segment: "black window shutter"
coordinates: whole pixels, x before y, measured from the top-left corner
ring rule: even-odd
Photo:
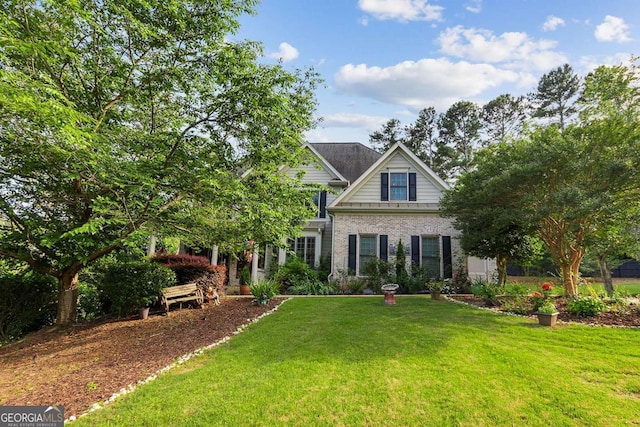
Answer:
[[[320,195],[319,210],[319,217],[322,218],[326,218],[326,206],[327,192],[325,191],[321,191]]]
[[[452,251],[451,248],[451,236],[442,236],[443,257],[444,277],[447,278],[452,278],[453,276]]]
[[[356,258],[357,250],[356,245],[357,239],[357,235],[351,233],[348,237],[348,266],[349,274],[355,275],[356,269]]]
[[[416,173],[409,173],[409,201],[415,201],[417,200],[417,196]]]
[[[389,192],[388,184],[389,174],[387,173],[381,173],[381,201],[387,201],[389,200],[389,196],[388,192]]]
[[[411,236],[411,259],[412,263],[418,266],[420,266],[420,237],[418,236]]]
[[[388,261],[388,236],[386,235],[380,235],[379,238],[379,248],[380,246],[379,252],[379,256],[380,260],[384,261]]]

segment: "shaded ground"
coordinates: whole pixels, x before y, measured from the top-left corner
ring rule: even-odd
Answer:
[[[554,303],[559,313],[557,320],[567,322],[576,322],[593,325],[621,326],[632,327],[640,327],[640,306],[630,307],[624,312],[606,312],[594,317],[587,317],[581,318],[566,311],[566,306],[567,300],[563,297],[558,297],[554,299]],[[471,295],[450,295],[449,298],[480,307],[490,308],[500,311],[504,308],[498,303],[494,304],[488,303],[479,297]],[[531,310],[525,314],[535,318],[534,310]]]
[[[104,401],[124,387],[144,379],[160,369],[174,362],[178,357],[213,343],[231,334],[244,324],[277,306],[284,299],[276,299],[266,306],[255,305],[249,298],[225,297],[220,306],[205,305],[203,309],[195,308],[174,309],[167,315],[152,313],[146,321],[133,317],[122,320],[76,325],[63,330],[50,329],[31,334],[21,341],[0,348],[0,405],[64,405],[66,417],[77,416],[89,409],[94,403]]]

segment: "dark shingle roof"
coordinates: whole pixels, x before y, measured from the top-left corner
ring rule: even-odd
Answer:
[[[311,143],[310,145],[321,155],[339,172],[348,180],[352,183],[357,179],[383,155],[360,143]]]

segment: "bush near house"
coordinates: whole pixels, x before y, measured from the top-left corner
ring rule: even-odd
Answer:
[[[46,276],[31,272],[25,273],[4,273],[0,275],[0,333],[0,343],[20,338],[29,332],[37,330],[46,325],[52,324],[56,316],[57,284],[54,278],[50,276]]]
[[[204,257],[185,254],[160,254],[153,257],[150,261],[162,264],[174,271],[176,275],[177,284],[180,285],[195,282],[206,296],[209,287],[215,289],[219,295],[224,295],[227,276],[227,270],[226,266],[216,265],[211,265],[208,259]]]
[[[111,311],[118,316],[126,316],[136,309],[151,306],[160,299],[163,288],[176,285],[176,275],[172,270],[163,265],[146,261],[132,261],[134,262],[119,263],[109,266],[104,276],[103,291],[105,298],[111,302]]]

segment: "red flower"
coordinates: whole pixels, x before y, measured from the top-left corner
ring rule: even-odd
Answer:
[[[551,291],[553,288],[552,284],[551,284],[547,282],[545,283],[543,283],[542,288],[543,291]]]

